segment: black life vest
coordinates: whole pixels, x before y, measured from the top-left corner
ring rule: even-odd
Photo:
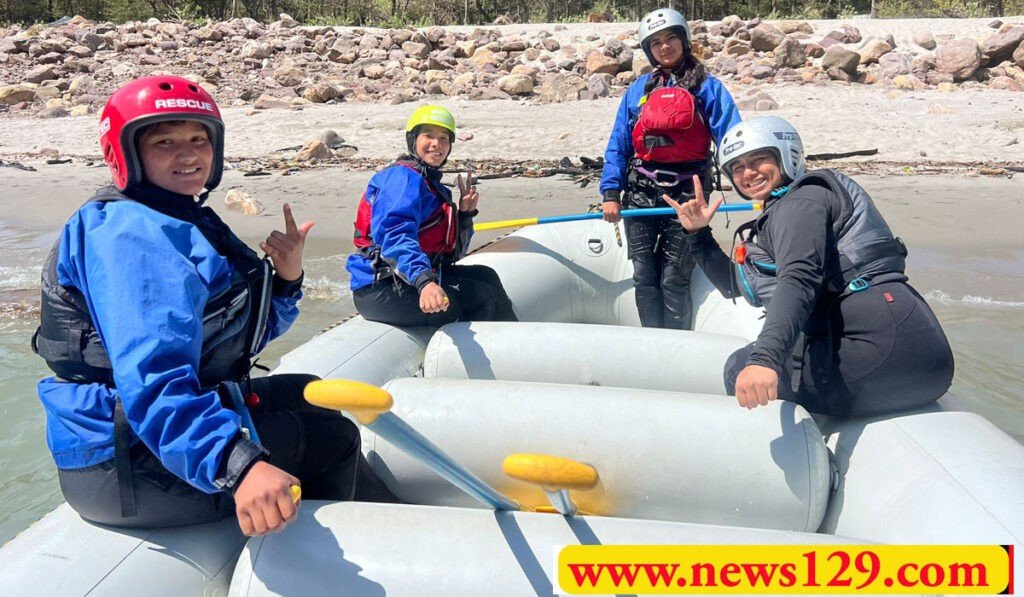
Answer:
[[[832,223],[832,232],[836,242],[840,270],[825,282],[825,290],[839,296],[864,290],[874,281],[904,280],[906,248],[902,241],[893,235],[887,224],[866,191],[850,178],[834,170],[819,170],[806,174],[789,185],[788,194],[810,182],[822,183],[840,197],[841,212]],[[773,204],[767,207],[758,218],[741,226],[735,234],[744,240],[734,250],[733,267],[737,286],[746,300],[755,307],[767,306],[777,285],[777,267],[772,253],[757,242],[758,235],[765,225]],[[784,200],[785,196],[774,201]]]
[[[102,189],[86,202],[136,201],[165,215],[194,224],[217,251],[229,260],[232,267],[232,276],[229,288],[208,300],[203,313],[203,337],[198,376],[202,387],[212,387],[223,381],[239,381],[249,373],[250,362],[265,331],[270,308],[271,266],[234,235],[212,209],[196,205],[170,206],[127,197],[112,186]],[[111,362],[97,332],[83,295],[77,288],[59,285],[56,269],[59,247],[59,238],[48,255],[42,274],[41,324],[32,338],[32,349],[43,358],[51,370],[60,378],[81,383],[95,382],[114,385]]]
[[[419,228],[419,244],[424,253],[430,256],[453,254],[457,250],[458,230],[455,205],[446,195],[438,191],[428,176],[422,174],[417,163],[410,161],[398,160],[389,167],[398,166],[406,167],[423,176],[431,192],[440,199],[440,206],[422,222]],[[376,245],[370,234],[372,207],[364,192],[359,202],[354,227],[353,243],[363,253],[372,253]]]

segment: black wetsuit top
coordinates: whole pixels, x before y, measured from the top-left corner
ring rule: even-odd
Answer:
[[[821,184],[806,184],[767,205],[758,229],[757,243],[775,259],[777,283],[767,307],[765,323],[757,341],[731,355],[724,367],[725,393],[734,394],[737,375],[748,364],[771,368],[780,375],[779,398],[797,402],[813,412],[842,416],[867,416],[921,407],[939,398],[949,388],[953,374],[953,355],[939,323],[922,297],[906,281],[906,276],[895,272],[873,281],[868,288],[858,292],[840,294],[827,284],[842,272],[834,224],[841,211],[841,197]],[[696,261],[716,287],[727,297],[741,296],[734,279],[733,264],[714,239],[708,227],[687,236]]]
[[[801,330],[813,336],[827,333],[828,306],[837,295],[826,290],[826,281],[840,273],[839,256],[832,224],[842,209],[840,197],[822,185],[809,183],[776,200],[770,200],[766,208],[764,226],[759,230],[758,243],[773,255],[777,269],[778,283],[766,313],[766,320],[755,349],[747,364],[757,364],[779,371],[785,366]],[[709,227],[687,236],[698,264],[718,289],[727,297],[740,296],[734,281],[731,262],[713,237]]]

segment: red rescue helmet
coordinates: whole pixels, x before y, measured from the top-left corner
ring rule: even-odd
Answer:
[[[176,76],[149,76],[127,83],[112,94],[105,105],[100,118],[100,144],[104,159],[111,171],[116,187],[122,191],[142,183],[145,179],[138,153],[138,133],[148,125],[162,122],[188,120],[200,122],[207,130],[214,157],[205,187],[208,192],[217,187],[222,177],[224,152],[224,124],[214,99],[196,83]]]

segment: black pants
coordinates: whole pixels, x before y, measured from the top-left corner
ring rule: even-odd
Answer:
[[[260,404],[251,411],[262,445],[270,451],[269,463],[299,478],[302,483],[303,498],[311,499],[394,502],[398,501],[373,472],[360,451],[360,436],[358,427],[339,413],[310,405],[303,400],[302,391],[307,383],[317,378],[306,375],[278,375],[252,380],[249,389],[261,398]],[[110,526],[145,528],[160,528],[211,522],[235,516],[235,506],[231,495],[225,492],[208,494],[195,488],[166,469],[141,441],[129,449],[138,515],[126,518],[121,515],[119,488],[114,460],[81,469],[58,470],[60,485],[66,501],[85,519]]]
[[[797,392],[792,389],[793,365],[781,373],[779,384],[779,397],[802,405],[812,412],[838,416],[870,416],[917,408],[935,401],[947,391],[952,381],[954,365],[951,349],[936,317],[922,297],[910,286],[900,281],[878,285],[846,297],[830,312],[834,332],[831,339],[827,336],[808,338]],[[724,374],[727,394],[734,395],[736,379],[755,347],[754,343],[735,352],[727,361]]]
[[[679,329],[692,329],[693,310],[690,292],[690,279],[695,262],[685,238],[684,230],[675,216],[656,216],[650,217],[628,218],[624,220],[628,246],[628,255],[632,262],[634,271],[635,298],[642,327]]]
[[[393,277],[377,281],[372,285],[356,290],[353,294],[356,309],[365,319],[400,326],[423,326],[438,327],[456,321],[518,321],[509,298],[496,272],[487,266],[477,265],[447,265],[442,268],[441,285],[450,300],[448,310],[437,313],[423,313],[419,306],[419,294],[416,288]]]

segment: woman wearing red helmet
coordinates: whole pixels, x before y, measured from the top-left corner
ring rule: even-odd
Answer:
[[[65,224],[43,270],[41,324],[32,344],[57,376],[43,379],[37,388],[47,414],[47,436],[65,498],[85,519],[116,526],[157,527],[208,522],[235,514],[245,534],[259,534],[279,529],[297,514],[289,487],[301,484],[306,498],[395,500],[362,460],[358,429],[340,414],[305,405],[301,391],[312,376],[296,375],[249,379],[251,359],[272,339],[285,332],[297,318],[301,294],[303,245],[312,222],[297,226],[288,206],[284,207],[285,231],[273,231],[261,245],[268,258],[261,259],[237,237],[203,200],[221,182],[225,127],[213,98],[194,83],[179,77],[146,77],[125,85],[110,97],[100,117],[101,147],[115,184],[96,193]]]

